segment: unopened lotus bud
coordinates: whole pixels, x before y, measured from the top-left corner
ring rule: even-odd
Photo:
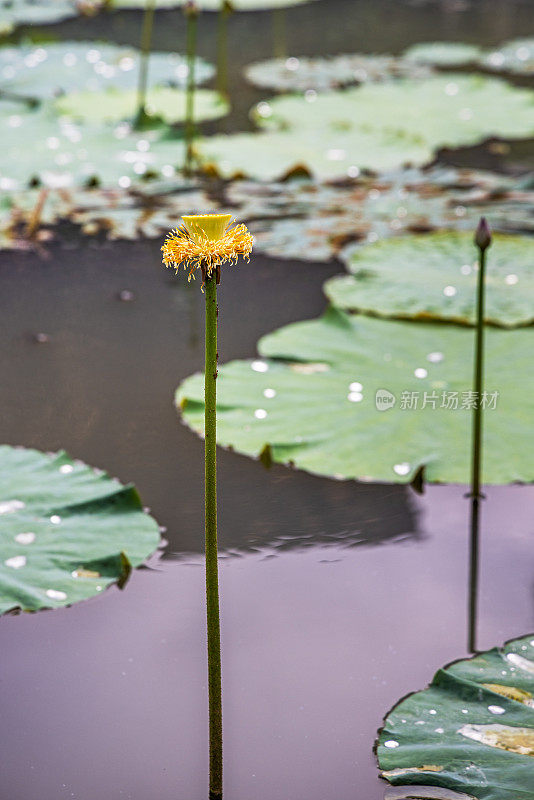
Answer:
[[[198,3],[193,0],[187,0],[183,7],[183,12],[185,16],[194,17],[199,14],[199,8]]]
[[[480,250],[486,250],[490,245],[492,240],[490,228],[485,217],[482,217],[480,220],[476,230],[475,237],[475,243]]]

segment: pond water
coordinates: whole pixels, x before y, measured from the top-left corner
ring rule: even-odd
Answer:
[[[164,560],[134,574],[127,587],[68,609],[0,619],[2,659],[2,796],[14,800],[51,800],[64,797],[146,800],[205,797],[206,716],[202,490],[202,443],[176,419],[171,398],[178,382],[202,363],[202,294],[160,267],[157,243],[54,248],[48,260],[2,254],[0,365],[4,379],[0,385],[1,441],[54,450],[60,447],[137,485],[170,541]],[[421,497],[408,488],[329,481],[277,466],[270,470],[233,453],[219,451],[226,795],[230,800],[326,800],[384,796],[370,748],[383,715],[400,696],[425,685],[440,665],[466,654],[468,587],[468,504],[462,487],[432,487]],[[532,530],[534,487],[492,487],[483,506],[479,646],[485,648],[534,629]],[[249,265],[226,271],[220,293],[221,361],[252,355],[258,336],[288,321],[318,314],[323,304],[320,285],[337,266],[290,264],[258,257]],[[135,299],[122,303],[117,297],[126,288]],[[49,341],[36,343],[35,333],[47,333]]]
[[[201,441],[179,422],[171,401],[178,382],[203,366],[203,298],[198,287],[161,268],[159,242],[109,244],[74,238],[66,230],[64,245],[49,248],[48,257],[0,252],[0,441],[48,450],[62,449],[135,485],[166,532],[168,546],[162,558],[135,572],[127,586],[66,610],[1,618],[2,800],[126,800],[204,800],[207,795],[207,724],[203,549],[203,450]],[[226,799],[233,800],[382,800],[385,784],[379,780],[371,746],[383,716],[400,697],[427,684],[438,667],[467,654],[469,510],[464,487],[429,487],[421,497],[408,488],[332,481],[279,467],[270,469],[230,452],[219,451],[219,475]],[[493,44],[534,30],[532,3],[492,2],[413,5],[390,1],[323,0],[287,12],[290,52],[317,54],[361,50],[397,52],[415,41],[442,38]],[[478,647],[482,650],[534,629],[534,559],[532,552],[534,487],[490,487],[482,507]],[[225,271],[220,293],[220,361],[253,356],[258,337],[288,322],[314,317],[324,308],[321,283],[341,270],[338,264],[287,263],[257,256],[250,264]],[[259,95],[237,76],[243,64],[271,54],[262,32],[269,15],[236,15],[232,34],[238,42],[231,79],[240,99],[229,125],[245,127],[245,112]],[[51,27],[66,36],[135,42],[140,15],[123,14]],[[176,47],[170,12],[158,19],[155,38],[162,49]],[[201,36],[201,54],[208,57],[216,22],[207,16]]]

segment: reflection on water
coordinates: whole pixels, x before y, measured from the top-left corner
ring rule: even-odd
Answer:
[[[0,385],[0,439],[46,449],[64,446],[74,455],[135,483],[167,532],[170,557],[134,574],[124,593],[115,589],[70,609],[0,619],[0,644],[3,653],[1,702],[4,731],[2,799],[53,800],[60,798],[130,800],[205,800],[207,743],[202,496],[202,442],[177,421],[171,402],[175,384],[201,364],[201,345],[189,340],[191,310],[204,300],[160,268],[156,244],[54,252],[50,261],[1,255],[0,368],[6,379]],[[426,685],[439,665],[465,655],[468,565],[468,505],[461,487],[430,487],[422,497],[405,488],[326,480],[277,466],[270,469],[230,452],[219,451],[226,795],[230,800],[355,800],[378,800],[384,796],[370,749],[383,714],[403,695]],[[477,646],[483,649],[534,628],[531,550],[533,487],[491,488],[485,501]],[[258,336],[290,320],[312,316],[322,309],[321,284],[337,267],[292,265],[258,258],[248,267],[227,272],[221,290],[221,361],[252,355]],[[262,296],[262,316],[242,300]],[[46,330],[50,341],[37,345],[28,334]],[[125,287],[134,294],[131,303],[116,300]],[[283,281],[284,303],[278,301]]]
[[[460,487],[434,487],[415,499],[423,538],[368,547],[309,546],[303,550],[262,549],[221,559],[226,795],[233,800],[305,798],[309,800],[381,800],[385,787],[378,778],[371,747],[383,714],[404,694],[425,687],[438,667],[465,654],[468,544],[465,531],[467,505]],[[106,797],[112,800],[205,800],[207,711],[205,680],[204,572],[200,555],[181,561],[162,561],[156,570],[137,570],[125,592],[112,589],[97,599],[58,612],[4,618],[0,625],[2,652],[2,715],[4,727],[2,797],[29,800]],[[479,646],[483,649],[534,628],[534,609],[530,592],[533,568],[531,544],[534,490],[522,486],[488,491],[482,556]],[[245,532],[248,521],[244,515],[239,528]]]
[[[468,651],[471,653],[477,653],[477,629],[478,607],[480,546],[480,511],[481,499],[477,497],[469,498],[470,516],[469,539],[469,579],[468,602]]]

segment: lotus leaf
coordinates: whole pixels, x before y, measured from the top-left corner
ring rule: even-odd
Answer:
[[[221,176],[227,178],[246,175],[262,180],[278,179],[300,168],[320,179],[334,179],[358,173],[361,168],[380,170],[389,170],[406,163],[423,164],[431,159],[432,151],[427,145],[415,137],[396,131],[339,130],[335,132],[317,129],[311,126],[298,131],[275,131],[267,133],[246,133],[208,137],[196,146],[198,155],[206,167],[214,167]],[[318,98],[331,95],[317,95]]]
[[[139,565],[157,549],[160,540],[157,522],[143,511],[137,491],[69,457],[64,453],[46,454],[33,450],[0,445],[0,514],[2,518],[0,544],[0,614],[15,609],[28,611],[69,605],[97,594],[113,583],[124,581],[130,569]]]
[[[459,797],[474,800],[530,800],[534,797],[534,639],[533,635],[508,642],[503,648],[495,648],[470,659],[458,661],[439,670],[428,688],[410,695],[393,708],[386,717],[377,745],[377,754],[382,776],[394,786],[412,787],[411,792],[395,794],[396,797],[448,797],[448,794],[431,793],[424,787],[433,787],[460,792]]]
[[[139,50],[100,42],[82,42],[67,41],[59,43],[49,43],[0,48],[0,99],[2,91],[40,100],[57,97],[68,92],[99,92],[108,88],[131,90],[137,86],[139,59]],[[185,86],[188,73],[186,58],[175,53],[152,52],[150,56],[148,78],[150,86],[163,85]],[[214,68],[198,58],[195,65],[195,79],[198,84],[204,82],[214,75]]]
[[[437,148],[474,144],[490,136],[514,138],[527,137],[534,134],[534,91],[512,87],[497,78],[445,74],[421,80],[401,79],[394,82],[368,84],[342,91],[288,96],[258,103],[253,112],[253,118],[266,132],[260,134],[248,133],[211,137],[199,144],[199,156],[217,169],[222,177],[245,175],[263,180],[277,179],[301,166],[322,180],[351,176],[363,168],[385,171],[408,163],[419,165],[431,160],[432,154]]]
[[[486,67],[498,71],[504,71],[519,74],[524,74],[528,75],[534,73],[534,38],[523,38],[508,42],[490,53],[482,60],[482,64]]]
[[[347,247],[340,256],[351,274],[329,280],[325,285],[326,296],[339,308],[362,311],[382,317],[440,319],[474,325],[477,278],[477,253],[471,233],[441,232],[387,240],[360,247]],[[534,320],[534,238],[496,234],[487,256],[486,299],[486,322],[507,327],[531,324]]]
[[[47,241],[56,233],[42,228],[68,221],[79,226],[82,233],[89,235],[105,235],[109,240],[157,237],[176,225],[177,219],[184,214],[219,210],[219,205],[205,194],[197,184],[177,180],[172,184],[168,182],[167,187],[174,186],[175,192],[153,196],[148,190],[150,184],[130,190],[93,188],[89,189],[32,190],[5,195],[3,206],[0,210],[0,232],[5,238],[0,244],[4,248],[26,248],[34,242]],[[28,228],[32,235],[28,237]]]
[[[467,483],[470,470],[469,442],[471,425],[473,332],[469,328],[438,324],[414,324],[349,315],[332,308],[320,319],[289,325],[259,340],[260,360],[232,362],[220,368],[218,386],[218,443],[255,458],[266,452],[271,459],[324,476],[404,483],[413,480],[423,466],[428,482]],[[534,480],[533,448],[534,436],[529,422],[534,412],[534,376],[530,367],[534,339],[534,328],[506,331],[492,328],[487,330],[487,358],[486,379],[483,481],[497,484]],[[203,383],[201,374],[187,379],[177,390],[176,401],[187,424],[202,435],[203,427]]]
[[[227,188],[227,198],[232,205],[238,205],[240,218],[252,220],[250,227],[255,236],[255,248],[272,256],[310,261],[327,261],[351,241],[374,240],[413,231],[429,231],[437,228],[474,229],[481,215],[487,214],[495,230],[514,231],[534,231],[534,193],[515,181],[497,174],[453,169],[433,168],[423,171],[412,169],[385,174],[377,178],[362,176],[339,185],[332,185],[306,180],[269,184],[246,181],[236,181]]]
[[[237,11],[245,11],[264,10],[288,7],[308,2],[311,0],[230,0],[233,9]],[[145,0],[110,0],[109,7],[116,9],[127,8],[145,8]],[[198,0],[197,4],[201,10],[208,11],[219,11],[221,7],[221,0]],[[156,0],[156,7],[159,9],[178,7],[184,5],[185,0]]]
[[[278,97],[270,101],[268,111],[261,103],[256,107],[254,118],[261,127],[270,130],[291,130],[297,139],[310,127],[316,136],[334,138],[338,135],[348,137],[352,131],[363,131],[377,135],[390,134],[393,146],[396,137],[403,137],[434,149],[474,144],[488,137],[520,138],[534,135],[534,91],[513,87],[499,79],[476,75],[444,74],[422,80],[403,79],[379,84],[365,84],[360,87],[317,95],[311,103],[299,96]]]
[[[73,0],[37,0],[0,0],[0,34],[8,34],[12,29],[21,24],[36,25],[57,22],[78,15],[78,10],[76,4]]]
[[[57,112],[79,122],[100,123],[107,123],[133,120],[136,112],[137,94],[136,90],[121,91],[113,89],[108,89],[102,92],[89,91],[67,94],[55,101],[55,108]],[[170,124],[184,121],[186,116],[186,91],[164,87],[154,87],[147,92],[145,111],[156,120],[161,120]],[[200,122],[219,118],[227,114],[229,110],[228,102],[215,91],[204,89],[197,89],[194,94],[194,120]]]
[[[247,181],[228,183],[219,204],[203,191],[203,183],[176,176],[132,185],[128,188],[48,188],[43,198],[42,190],[3,191],[0,209],[0,247],[24,248],[31,245],[25,232],[31,230],[34,240],[50,239],[57,232],[39,229],[66,219],[80,226],[83,233],[100,233],[110,239],[160,235],[174,225],[177,218],[187,211],[218,210],[223,206],[234,207],[240,219],[247,220],[255,238],[255,250],[275,257],[326,262],[351,241],[383,238],[409,231],[426,231],[444,227],[472,230],[481,213],[489,215],[494,229],[518,231],[534,229],[534,193],[516,180],[492,173],[452,168],[433,168],[423,171],[414,169],[389,173],[377,178],[365,175],[342,184],[328,184],[305,180],[269,184]],[[167,172],[174,169],[168,164],[161,167]],[[144,147],[147,140],[139,139],[138,144]]]
[[[312,92],[321,92],[328,91],[341,87],[366,82],[383,81],[394,77],[407,76],[423,77],[429,74],[428,70],[410,61],[390,56],[358,55],[343,55],[327,58],[299,58],[275,59],[256,63],[247,67],[245,71],[246,77],[251,83],[260,87],[273,89],[277,91]]]
[[[405,59],[419,63],[444,67],[460,66],[467,64],[473,64],[477,62],[481,55],[481,48],[473,45],[455,42],[432,42],[428,43],[422,43],[414,45],[407,49],[404,54]]]
[[[171,176],[183,165],[184,149],[182,140],[162,136],[160,131],[134,132],[128,123],[120,123],[114,127],[86,123],[81,125],[68,118],[59,118],[47,107],[23,111],[19,104],[3,102],[0,106],[0,128],[3,145],[0,161],[0,189],[5,190],[17,190],[28,185],[30,181],[37,180],[46,186],[60,188],[86,184],[96,179],[103,184],[128,188],[133,182],[149,175],[156,177]]]

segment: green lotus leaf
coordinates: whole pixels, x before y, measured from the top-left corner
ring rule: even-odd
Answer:
[[[353,246],[345,249],[340,256],[351,274],[334,278],[325,283],[325,293],[332,303],[343,309],[357,310],[383,317],[439,319],[474,325],[477,278],[477,251],[470,233],[441,232],[386,240],[361,247]],[[532,324],[534,320],[534,239],[526,236],[512,236],[495,234],[487,256],[486,299],[486,322],[506,327]]]
[[[162,135],[166,129],[135,132],[127,122],[106,126],[87,123],[80,124],[67,117],[58,118],[47,106],[30,110],[21,108],[21,104],[2,102],[0,106],[0,129],[3,147],[0,156],[0,187],[4,190],[19,190],[35,180],[51,188],[66,188],[97,180],[103,185],[125,188],[147,177],[172,177],[183,164],[184,146],[181,140]]]
[[[421,80],[401,79],[391,82],[368,84],[342,91],[280,97],[258,103],[252,117],[265,132],[212,137],[199,144],[199,157],[215,164],[223,178],[242,174],[264,180],[275,179],[301,165],[321,179],[345,177],[362,168],[384,171],[406,164],[420,165],[431,160],[432,154],[438,148],[474,144],[490,136],[513,138],[527,137],[534,134],[534,91],[512,87],[497,78],[446,74]]]
[[[321,319],[291,324],[259,340],[259,361],[234,361],[220,368],[218,384],[218,443],[255,458],[267,451],[273,460],[325,476],[402,483],[411,481],[423,466],[428,482],[467,483],[470,471],[470,451],[472,369],[474,334],[469,328],[438,324],[418,324],[351,316],[332,308]],[[487,332],[487,349],[483,481],[497,484],[534,480],[534,466],[531,456],[534,440],[530,422],[534,409],[534,377],[530,366],[534,341],[534,328],[507,331],[491,328]],[[187,424],[202,435],[203,427],[203,382],[201,374],[187,379],[177,390],[176,401]]]
[[[444,67],[458,66],[477,63],[482,53],[480,46],[456,42],[431,42],[417,44],[410,47],[403,54],[405,59],[419,63]]]
[[[392,131],[373,132],[361,130],[337,131],[318,130],[312,126],[296,133],[292,131],[275,131],[267,133],[246,133],[208,137],[197,145],[198,157],[207,165],[214,166],[222,177],[230,178],[244,174],[259,180],[271,180],[280,178],[292,171],[302,169],[320,179],[332,179],[349,176],[363,168],[378,170],[389,170],[406,163],[423,164],[431,159],[431,149],[415,137]]]
[[[137,105],[137,90],[120,90],[108,89],[102,92],[85,91],[67,94],[58,99],[54,104],[57,112],[77,121],[95,123],[108,123],[132,120],[135,116]],[[186,116],[186,91],[164,87],[154,87],[147,92],[145,111],[156,120],[160,120],[170,124],[184,121]],[[219,118],[227,114],[229,110],[229,104],[221,95],[214,91],[205,89],[197,89],[194,94],[194,119],[198,123]]]
[[[440,669],[427,689],[411,694],[390,711],[379,734],[377,754],[382,777],[395,786],[421,787],[421,795],[416,788],[398,797],[427,797],[450,796],[422,792],[422,787],[436,787],[461,793],[457,797],[473,800],[533,800],[534,789],[534,639],[531,635]]]
[[[357,55],[342,55],[326,58],[300,58],[273,59],[249,65],[245,70],[246,78],[256,86],[287,92],[322,92],[360,83],[381,81],[403,76],[421,77],[429,75],[429,71],[419,65],[407,60],[386,55],[375,56]]]
[[[28,226],[51,226],[64,219],[79,225],[83,233],[104,235],[110,239],[158,236],[175,225],[176,219],[184,213],[211,211],[230,205],[241,220],[247,220],[255,239],[255,250],[274,257],[324,262],[340,252],[349,241],[390,237],[406,231],[430,230],[443,227],[473,230],[481,214],[489,215],[494,229],[517,231],[534,230],[534,194],[515,179],[492,173],[450,168],[434,168],[424,171],[414,169],[384,174],[378,178],[365,175],[341,184],[329,184],[306,180],[267,184],[243,180],[227,184],[222,206],[205,193],[201,182],[188,180],[178,175],[131,185],[89,189],[72,186],[48,190],[44,202],[39,189],[4,191],[0,199],[0,248],[27,246],[24,233]],[[157,155],[162,144],[139,138],[126,152],[129,157],[141,158],[137,145],[150,148],[144,155],[154,160],[146,163],[150,169],[157,167]],[[69,180],[69,173],[54,173],[47,178]],[[0,185],[9,188],[9,179],[0,177]],[[145,162],[134,160],[129,166],[143,166]],[[121,185],[131,179],[122,174]],[[105,165],[108,176],[113,162]],[[172,166],[168,164],[160,167],[167,172]],[[44,235],[48,238],[55,232],[48,230]]]
[[[40,228],[48,228],[42,235],[48,241],[59,232],[49,228],[65,220],[79,226],[82,233],[89,235],[100,234],[111,240],[159,237],[171,228],[175,227],[180,216],[187,213],[202,213],[219,210],[219,204],[207,195],[196,182],[177,179],[173,183],[165,182],[166,195],[161,184],[155,183],[156,197],[151,193],[152,183],[136,187],[130,191],[118,187],[114,189],[88,188],[66,188],[58,190],[47,190],[44,199],[41,188],[4,194],[0,198],[0,238],[0,248],[27,248],[28,242],[25,232],[29,226],[33,228],[33,241],[40,241]],[[35,209],[39,209],[37,221]]]
[[[65,199],[61,218],[66,219],[81,227],[82,233],[92,235],[96,233],[105,235],[109,240],[124,239],[154,238],[161,236],[171,228],[175,227],[182,214],[215,212],[219,211],[219,205],[210,198],[202,191],[193,188],[187,192],[182,189],[179,193],[147,203],[143,196],[134,198],[121,191],[120,198],[108,198],[107,205],[103,205],[98,195],[91,199],[91,192],[75,192],[71,198],[65,196],[65,192],[60,193]]]
[[[511,41],[488,53],[481,63],[487,68],[495,70],[528,75],[534,73],[534,38],[524,38]]]
[[[160,540],[157,522],[143,511],[137,490],[69,458],[65,453],[45,454],[39,451],[0,445],[0,514],[1,518],[0,551],[0,614],[15,609],[27,611],[64,606],[94,596],[113,583],[123,583],[131,568],[138,566],[157,549]]]
[[[278,97],[269,102],[269,114],[263,107],[257,108],[254,118],[261,127],[272,130],[291,130],[298,136],[302,130],[311,126],[318,132],[336,133],[362,129],[376,134],[386,131],[420,140],[433,148],[473,144],[492,135],[509,138],[526,137],[534,134],[534,91],[514,88],[500,79],[474,75],[443,74],[420,81],[406,79],[378,84],[366,84],[356,88],[318,95],[312,103],[299,96]]]
[[[0,99],[2,91],[40,100],[57,97],[68,92],[97,92],[110,88],[125,90],[136,89],[139,67],[139,51],[132,48],[118,46],[101,42],[82,42],[66,41],[59,43],[49,43],[0,48]],[[150,56],[148,75],[149,86],[166,85],[185,87],[188,71],[186,59],[175,53],[152,52]],[[195,65],[195,81],[201,83],[213,76],[215,68],[198,58]]]
[[[78,14],[76,4],[71,0],[55,0],[51,2],[47,0],[0,0],[0,31],[4,34],[8,33],[18,25],[24,24],[29,25],[37,25],[58,22]]]
[[[311,0],[231,0],[231,4],[234,10],[239,11],[243,11],[266,10],[274,8],[281,8],[303,4]],[[108,7],[113,9],[136,8],[145,8],[145,0],[109,0]],[[221,7],[221,0],[198,0],[197,4],[200,10],[207,11],[219,11]],[[156,8],[161,9],[178,7],[184,5],[185,0],[156,0]]]
[[[270,101],[270,114],[256,113],[255,119],[263,128],[292,130],[298,135],[302,129],[311,125],[318,131],[338,132],[361,129],[378,133],[384,130],[418,138],[433,148],[473,144],[490,136],[513,138],[531,136],[534,132],[534,92],[513,87],[498,79],[472,75],[468,76],[443,74],[420,81],[407,79],[379,84],[366,84],[357,88],[320,95],[311,103],[300,97],[280,97]]]
[[[488,172],[435,167],[424,171],[415,169],[398,171],[381,175],[377,178],[364,175],[341,184],[329,184],[306,180],[267,184],[250,181],[235,181],[227,186],[227,199],[234,206],[239,207],[239,218],[251,220],[250,228],[255,237],[255,252],[265,252],[274,257],[324,262],[336,255],[351,241],[382,239],[407,232],[447,228],[473,231],[481,215],[488,215],[494,230],[513,231],[534,231],[534,192],[525,188],[516,180]]]

